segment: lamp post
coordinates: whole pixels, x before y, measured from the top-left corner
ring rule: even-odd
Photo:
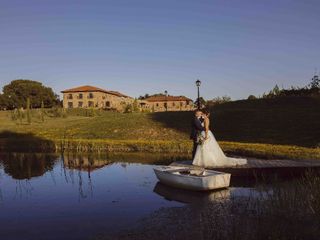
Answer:
[[[165,104],[165,108],[167,112],[168,106],[167,105],[167,101],[168,91],[166,90],[164,91],[165,95],[165,101],[166,99]]]
[[[196,81],[197,91],[197,108],[200,109],[200,93],[199,89],[201,84],[201,82],[199,79]]]

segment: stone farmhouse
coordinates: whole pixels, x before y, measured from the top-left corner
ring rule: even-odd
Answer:
[[[120,111],[120,112],[124,111],[127,106],[134,103],[134,101],[137,101],[138,106],[141,111],[159,112],[170,111],[190,111],[194,110],[194,105],[192,100],[184,96],[168,96],[164,95],[156,96],[152,96],[142,100],[136,100],[133,98],[116,91],[112,91],[99,88],[92,86],[87,85],[74,88],[68,89],[62,91],[63,95],[63,107],[68,109],[75,108],[98,108],[102,109]]]
[[[134,99],[121,93],[114,91],[110,91],[95,87],[86,85],[87,86],[82,86],[74,88],[68,89],[62,91],[63,95],[63,108],[97,108],[121,111],[125,108],[126,105],[132,103]]]
[[[140,102],[141,108],[146,108],[153,112],[174,111],[190,111],[194,110],[194,105],[192,100],[184,96],[170,96],[163,95],[159,96],[152,96],[145,99]]]

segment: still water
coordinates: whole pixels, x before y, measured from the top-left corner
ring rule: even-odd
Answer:
[[[233,182],[228,190],[208,193],[195,193],[176,190],[159,184],[153,172],[153,166],[160,164],[165,164],[177,159],[173,156],[144,154],[110,155],[67,155],[61,156],[53,154],[29,153],[1,153],[0,158],[0,240],[23,239],[93,239],[98,236],[111,234],[129,228],[140,219],[162,208],[179,207],[205,200],[212,201],[244,196],[253,190],[252,186]]]

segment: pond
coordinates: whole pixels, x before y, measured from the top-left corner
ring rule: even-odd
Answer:
[[[170,188],[158,183],[153,171],[154,166],[160,164],[167,164],[178,158],[170,155],[140,154],[86,155],[66,154],[62,156],[54,154],[32,153],[1,153],[0,158],[0,239],[99,239],[103,239],[131,228],[144,218],[149,217],[153,213],[170,209],[180,209],[189,205],[205,204],[216,201],[221,203],[226,202],[233,198],[241,198],[251,196],[258,186],[251,181],[232,179],[230,189],[206,193],[189,192]]]

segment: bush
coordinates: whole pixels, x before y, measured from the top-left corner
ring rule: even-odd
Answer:
[[[249,95],[248,98],[248,100],[253,100],[257,99],[257,97],[253,95]]]
[[[232,101],[230,100],[232,99],[228,96],[224,96],[220,97],[216,97],[210,100],[206,101],[206,106],[210,108],[211,107],[216,105],[221,104],[228,102]]]
[[[63,118],[67,117],[67,115],[65,109],[58,107],[52,107],[54,108],[47,109],[45,110],[45,114],[50,117],[56,118],[57,117],[63,117]]]

